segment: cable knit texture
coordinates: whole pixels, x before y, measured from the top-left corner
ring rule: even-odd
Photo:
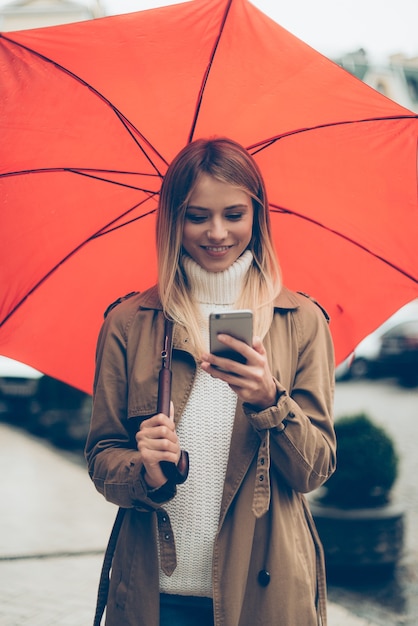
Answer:
[[[212,378],[198,367],[194,384],[180,423],[177,430],[182,448],[189,452],[190,470],[188,480],[177,488],[177,496],[165,506],[170,516],[175,538],[177,557],[177,566],[170,578],[160,571],[160,588],[163,593],[212,597],[212,555],[214,539],[217,531],[221,501],[237,398],[235,393],[222,381]],[[241,291],[244,278],[252,262],[252,252],[246,251],[229,269],[217,273],[207,272],[189,257],[183,257],[183,264],[202,317],[201,331],[207,348],[209,340],[209,313],[233,309]]]

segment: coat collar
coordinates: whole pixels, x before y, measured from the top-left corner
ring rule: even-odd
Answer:
[[[143,292],[139,294],[138,304],[140,308],[162,310],[162,306],[158,291],[158,286],[154,284],[154,286]]]
[[[274,307],[278,309],[291,310],[297,309],[300,305],[296,294],[287,288],[283,286],[280,292],[274,302]],[[140,294],[138,303],[141,308],[148,309],[162,310],[162,306],[158,291],[157,285],[154,286],[145,291]]]

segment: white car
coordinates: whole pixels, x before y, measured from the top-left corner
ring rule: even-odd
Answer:
[[[37,397],[39,381],[44,374],[29,366],[4,356],[0,356],[0,416],[6,416],[17,418],[18,421],[31,415],[38,412],[39,408]]]
[[[381,371],[379,358],[382,339],[385,333],[401,322],[418,320],[418,299],[415,299],[401,308],[372,333],[364,338],[357,346],[353,352],[336,368],[336,379],[341,380],[352,378],[371,378],[385,372]]]

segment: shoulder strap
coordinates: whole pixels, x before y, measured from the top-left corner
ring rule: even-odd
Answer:
[[[96,610],[94,618],[93,626],[100,626],[101,622],[107,602],[110,582],[110,572],[116,545],[121,526],[127,509],[119,508],[110,536],[106,550],[102,567],[99,584],[97,597]]]
[[[122,302],[140,293],[141,292],[135,291],[133,291],[119,298],[110,304],[107,308],[104,313],[104,317],[105,319],[112,309]]]
[[[315,305],[319,307],[328,323],[330,322],[330,317],[328,313],[324,307],[314,298],[308,294],[304,292],[298,291],[297,293],[307,298],[312,301]]]

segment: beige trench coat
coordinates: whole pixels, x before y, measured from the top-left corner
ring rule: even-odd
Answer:
[[[277,300],[273,323],[264,343],[280,395],[277,405],[255,414],[238,400],[232,436],[218,528],[213,554],[213,593],[215,626],[326,626],[326,591],[322,550],[303,494],[321,486],[334,471],[336,445],[332,421],[334,378],[334,356],[328,325],[322,310],[307,297],[283,289]],[[161,360],[164,326],[157,290],[153,289],[129,298],[111,310],[99,335],[92,419],[86,450],[89,472],[97,489],[108,501],[127,509],[114,557],[106,620],[107,626],[159,626],[159,568],[157,534],[160,538],[161,566],[167,574],[176,566],[175,544],[169,518],[163,503],[175,495],[175,489],[162,488],[152,500],[141,475],[141,464],[134,437],[138,424],[137,418],[155,415],[157,402],[157,381]],[[186,328],[175,326],[173,343],[173,399],[176,422],[180,419],[193,385],[196,361],[189,349]]]

